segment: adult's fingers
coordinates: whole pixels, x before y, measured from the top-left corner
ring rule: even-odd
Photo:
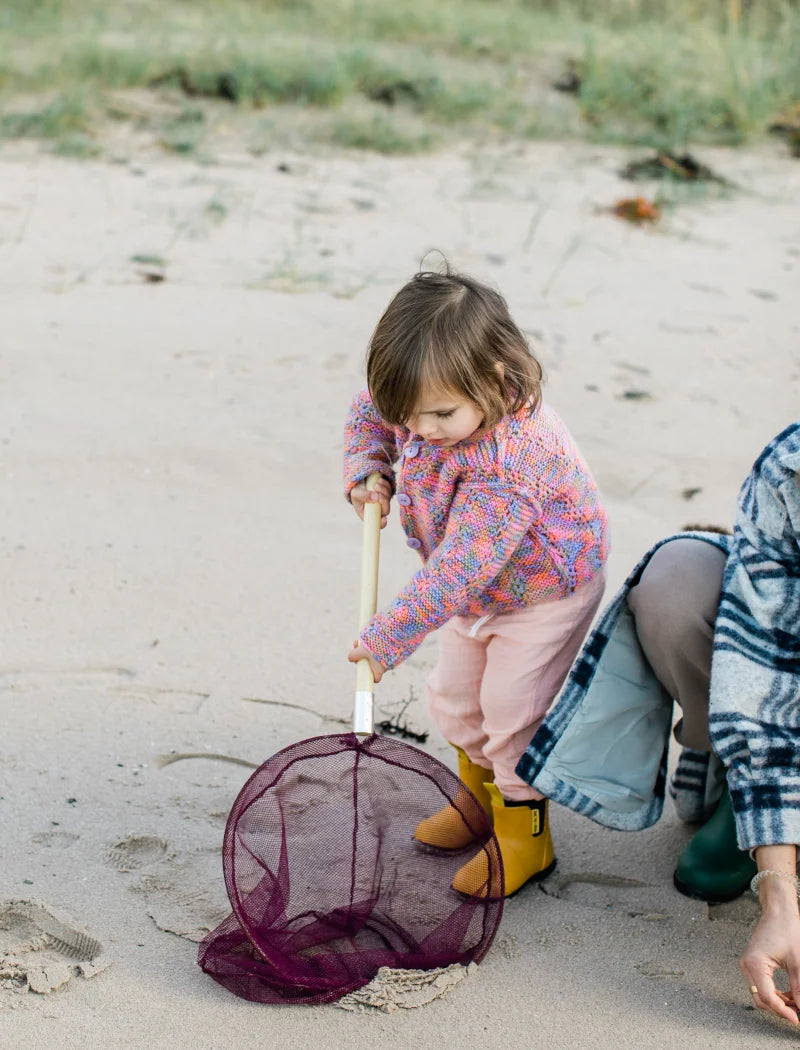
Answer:
[[[790,998],[775,990],[772,972],[756,971],[751,967],[742,962],[742,971],[745,977],[749,982],[749,989],[754,1005],[785,1019],[794,1024],[798,1024],[798,1012],[789,1005]]]
[[[786,1006],[794,1012],[796,1016],[800,1019],[800,961],[793,957],[787,959],[786,968],[789,978],[791,993],[787,995],[781,992],[778,993]]]

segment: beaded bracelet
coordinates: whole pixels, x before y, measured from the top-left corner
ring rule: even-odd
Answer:
[[[758,884],[765,878],[772,876],[788,880],[792,882],[800,899],[800,880],[796,875],[786,872],[777,871],[769,869],[765,869],[757,872],[750,882],[750,888],[753,893],[757,893]]]

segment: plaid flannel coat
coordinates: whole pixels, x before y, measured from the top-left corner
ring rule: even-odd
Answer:
[[[662,540],[646,553],[602,614],[571,671],[557,704],[551,709],[516,767],[516,773],[551,799],[613,829],[633,831],[648,827],[657,821],[663,810],[673,703],[655,675],[640,646],[627,600],[628,592],[636,584],[655,551],[672,540],[689,537],[728,551],[731,537],[715,533],[683,532]]]
[[[713,746],[726,767],[741,849],[749,849],[759,845],[800,844],[800,472],[800,420],[783,431],[763,450],[740,492],[732,547],[724,574],[722,594],[715,629],[710,708],[710,728]]]

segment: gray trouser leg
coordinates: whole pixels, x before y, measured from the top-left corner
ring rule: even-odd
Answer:
[[[629,593],[628,604],[633,615],[640,644],[654,672],[668,693],[682,708],[683,716],[674,729],[675,738],[682,746],[702,751],[712,751],[708,726],[709,687],[714,623],[718,606],[726,554],[704,541],[689,539],[670,541],[656,551],[645,569],[639,582]]]

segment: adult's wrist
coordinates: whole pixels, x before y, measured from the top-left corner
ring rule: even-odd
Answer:
[[[796,846],[788,844],[777,844],[758,847],[755,851],[755,858],[759,871],[754,879],[762,908],[763,914],[778,915],[788,918],[800,916],[800,908],[798,904],[798,895],[800,891],[796,868]]]
[[[786,880],[773,878],[765,878],[758,886],[759,897],[763,915],[780,915],[786,917],[800,917],[800,909],[796,887]]]

